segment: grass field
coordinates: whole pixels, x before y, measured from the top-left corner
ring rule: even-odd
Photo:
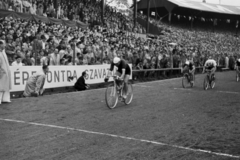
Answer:
[[[9,104],[0,104],[0,160],[110,160],[223,160],[240,159],[240,83],[235,82],[235,72],[222,72],[217,74],[217,80],[216,87],[211,90],[204,91],[202,86],[204,75],[197,75],[195,88],[183,89],[181,85],[181,79],[175,79],[145,83],[134,84],[134,98],[132,103],[127,106],[120,102],[115,109],[111,110],[106,107],[104,96],[105,89],[91,90],[84,92],[49,95],[37,98],[16,99]]]

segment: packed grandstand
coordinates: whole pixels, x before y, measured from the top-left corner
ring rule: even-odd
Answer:
[[[224,19],[217,20],[217,16],[211,18],[204,14],[197,17],[198,13],[194,12],[193,16],[189,16],[189,12],[181,12],[181,9],[171,10],[171,23],[169,23],[170,15],[164,16],[165,12],[158,9],[164,7],[166,11],[169,6],[157,6],[157,1],[153,1],[153,6],[150,6],[151,16],[149,20],[150,24],[150,31],[152,26],[158,34],[153,36],[146,33],[145,25],[146,19],[146,5],[143,9],[144,0],[138,2],[138,23],[134,29],[134,25],[132,15],[126,15],[107,5],[105,6],[104,19],[104,25],[101,21],[101,2],[97,1],[80,0],[70,1],[63,1],[55,6],[54,1],[48,0],[43,1],[35,0],[26,1],[12,0],[0,0],[0,13],[1,11],[0,39],[4,41],[6,45],[5,50],[11,65],[29,66],[46,64],[51,65],[80,65],[109,64],[115,56],[121,57],[133,65],[133,69],[155,69],[172,67],[177,68],[181,67],[186,59],[192,59],[196,66],[202,66],[209,55],[212,55],[217,62],[219,66],[225,66],[233,68],[235,60],[239,53],[239,39],[237,35],[238,23],[229,13],[214,13],[224,15]],[[181,6],[173,1],[166,1],[180,8],[186,6]],[[194,9],[186,7],[191,11]],[[202,10],[204,13],[210,12]]]

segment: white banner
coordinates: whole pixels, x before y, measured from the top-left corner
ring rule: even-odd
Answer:
[[[84,70],[87,74],[86,83],[89,84],[103,83],[106,76],[110,67],[110,65],[87,65],[85,66],[49,66],[49,73],[47,74],[47,78],[45,83],[44,88],[50,88],[65,87],[74,86],[74,85],[77,80],[81,75]],[[10,66],[11,73],[12,79],[11,77],[12,88],[11,92],[20,91],[24,91],[26,83],[30,76],[37,72],[41,71],[43,67],[39,66],[24,66],[20,67],[14,66]],[[73,81],[68,82],[68,77],[74,77]]]

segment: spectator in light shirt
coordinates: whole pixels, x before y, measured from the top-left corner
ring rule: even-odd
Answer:
[[[23,66],[22,59],[20,56],[18,56],[14,59],[16,60],[12,63],[12,66]]]

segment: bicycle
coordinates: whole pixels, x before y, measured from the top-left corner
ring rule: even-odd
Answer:
[[[133,98],[133,89],[132,84],[128,83],[128,90],[127,97],[125,100],[123,97],[123,92],[124,82],[119,80],[118,81],[118,76],[111,76],[109,77],[113,77],[113,83],[109,85],[106,89],[105,94],[105,100],[108,108],[111,109],[115,108],[118,102],[119,97],[122,101],[123,102],[127,105],[131,103]]]
[[[209,86],[212,90],[215,86],[215,79],[213,75],[212,76],[211,78],[210,76],[211,70],[206,70],[207,74],[204,79],[204,83],[203,84],[204,90],[208,90]]]
[[[193,86],[195,79],[194,75],[193,75],[189,73],[184,73],[182,79],[182,84],[183,88],[187,88],[186,87],[189,83],[190,87],[194,87]]]

